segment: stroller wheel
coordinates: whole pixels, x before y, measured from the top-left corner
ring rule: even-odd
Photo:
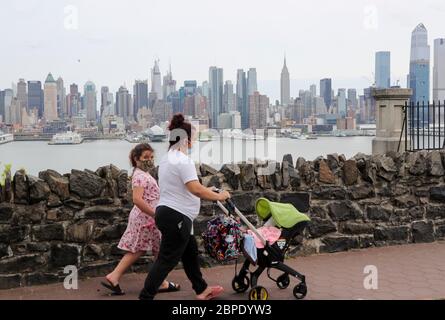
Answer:
[[[305,282],[301,282],[301,283],[295,286],[293,292],[294,297],[299,300],[303,299],[306,297],[307,293],[307,286]]]
[[[232,281],[232,287],[235,292],[240,293],[244,293],[248,289],[250,285],[250,281],[247,275],[246,275],[242,278],[236,275]]]
[[[253,301],[258,300],[268,300],[269,296],[268,292],[267,291],[264,287],[260,286],[255,286],[257,287],[252,288],[249,293],[249,300]]]
[[[290,283],[290,279],[289,275],[285,273],[278,277],[277,282],[276,280],[277,287],[281,289],[287,289]]]

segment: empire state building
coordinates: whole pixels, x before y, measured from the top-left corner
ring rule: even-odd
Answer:
[[[289,105],[290,101],[290,77],[288,69],[286,63],[286,58],[284,58],[284,65],[281,74],[281,105],[286,106],[284,105]]]

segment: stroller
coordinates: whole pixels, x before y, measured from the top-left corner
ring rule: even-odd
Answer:
[[[263,244],[262,248],[257,249],[257,269],[252,272],[248,269],[254,264],[245,251],[243,252],[246,258],[239,273],[235,272],[235,276],[232,282],[232,287],[235,292],[240,293],[244,293],[251,287],[249,294],[249,300],[267,300],[269,296],[268,291],[263,287],[258,285],[258,280],[262,273],[267,269],[267,274],[269,278],[275,282],[280,289],[286,289],[290,284],[290,277],[296,277],[300,282],[294,287],[293,292],[294,297],[299,300],[304,299],[307,294],[307,288],[305,276],[288,266],[284,263],[285,255],[290,245],[291,240],[302,233],[310,221],[309,217],[301,213],[291,204],[274,203],[264,198],[260,198],[256,202],[255,206],[258,217],[265,221],[266,225],[281,228],[281,238],[271,246],[262,235],[237,208],[231,199],[226,200],[226,206],[220,202],[216,203],[221,210],[227,215],[231,217],[238,216]],[[276,269],[283,272],[277,279],[271,278],[270,269]]]

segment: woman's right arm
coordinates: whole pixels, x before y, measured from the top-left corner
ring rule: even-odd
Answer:
[[[142,187],[133,187],[133,203],[144,213],[150,216],[154,217],[155,215],[155,210],[144,201],[143,198],[144,188]]]
[[[199,181],[195,180],[187,183],[186,186],[188,190],[189,191],[196,196],[203,200],[212,201],[224,201],[230,198],[230,194],[226,191],[219,193],[213,191],[209,188],[204,187]]]

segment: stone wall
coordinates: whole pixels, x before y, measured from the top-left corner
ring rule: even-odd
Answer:
[[[371,156],[360,154],[348,160],[343,156],[334,154],[311,162],[299,157],[295,162],[291,156],[285,156],[282,162],[256,162],[225,165],[218,171],[204,164],[196,167],[203,185],[221,187],[232,192],[234,201],[253,223],[260,224],[254,212],[255,199],[265,196],[271,200],[292,203],[300,210],[309,214],[312,220],[303,237],[296,241],[289,252],[290,256],[334,252],[380,246],[436,241],[445,238],[445,186],[444,175],[445,153],[436,151],[429,153],[425,152]],[[96,172],[72,170],[70,174],[63,175],[51,170],[41,172],[37,178],[18,170],[13,177],[8,176],[0,191],[0,289],[54,282],[64,280],[64,266],[77,265],[80,277],[102,276],[114,268],[123,253],[115,247],[126,227],[127,218],[132,207],[128,173],[111,165],[99,168]],[[201,214],[195,223],[195,231],[198,236],[214,214],[214,205],[203,201]],[[148,253],[133,267],[132,272],[146,272],[152,259]],[[203,266],[212,266],[215,262],[202,251],[201,260]],[[261,170],[266,166],[276,169],[271,171]]]

